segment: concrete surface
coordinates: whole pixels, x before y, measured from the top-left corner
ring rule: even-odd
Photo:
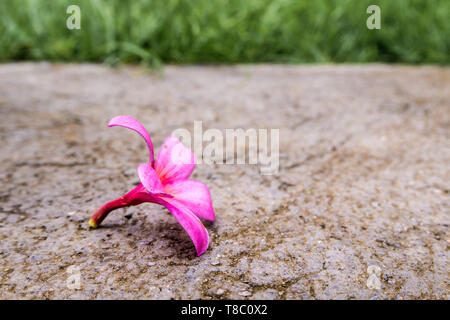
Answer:
[[[55,299],[77,298],[198,299],[449,299],[450,127],[450,69],[437,67],[347,66],[296,66],[166,67],[162,75],[152,75],[132,66],[115,70],[95,65],[54,65],[42,64],[0,64],[0,299]],[[202,120],[204,128],[280,128],[280,170],[278,175],[262,176],[255,165],[201,165],[196,168],[193,178],[203,181],[211,188],[217,219],[216,223],[205,223],[211,238],[210,249],[198,258],[188,236],[166,209],[150,203],[113,212],[99,229],[89,230],[87,222],[92,212],[105,202],[123,195],[137,183],[136,167],[148,158],[145,144],[136,134],[121,128],[106,128],[106,121],[120,113],[138,118],[149,131],[157,150],[165,137],[178,127],[192,129],[194,120]]]

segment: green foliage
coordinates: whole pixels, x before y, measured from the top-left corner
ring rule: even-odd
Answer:
[[[450,60],[450,1],[445,0],[212,0],[4,0],[0,2],[0,61],[27,60],[73,61],[91,61],[111,64],[137,62],[153,65],[164,63],[246,63],[269,62],[295,63],[350,62],[387,62],[448,64]],[[368,30],[366,26],[366,7],[375,3],[381,7],[381,30]],[[68,30],[66,26],[67,6],[77,4],[81,9],[81,30]]]

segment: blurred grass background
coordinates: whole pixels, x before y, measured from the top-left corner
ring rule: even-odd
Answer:
[[[444,0],[225,0],[30,0],[0,0],[0,61],[34,60],[103,62],[108,64],[131,63],[142,63],[152,65],[164,63],[257,63],[261,62],[294,63],[358,62],[427,63],[448,64],[450,60],[450,0]],[[366,23],[368,16],[366,8],[373,3],[381,7],[381,30],[367,30]],[[81,9],[81,30],[67,30],[67,6],[77,4]]]

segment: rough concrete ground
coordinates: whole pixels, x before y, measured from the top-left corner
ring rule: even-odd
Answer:
[[[450,119],[450,69],[437,67],[347,66],[294,66],[166,67],[162,76],[152,75],[132,66],[115,70],[95,65],[10,64],[0,66],[0,298],[55,299],[77,298],[198,299],[222,298],[239,299],[449,299]],[[166,209],[150,203],[113,212],[99,229],[89,230],[87,222],[92,212],[105,202],[121,196],[138,182],[135,168],[148,158],[145,144],[136,134],[121,128],[106,128],[106,121],[118,114],[130,115],[140,120],[150,132],[156,149],[173,130],[180,127],[192,130],[194,120],[203,120],[203,128],[280,128],[280,169],[277,175],[263,176],[256,165],[199,165],[192,178],[203,181],[211,188],[217,219],[215,223],[205,223],[211,238],[210,249],[198,258],[188,236]],[[80,289],[70,284],[77,276],[77,267],[80,275]]]

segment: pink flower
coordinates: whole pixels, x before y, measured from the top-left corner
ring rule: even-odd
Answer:
[[[147,131],[137,120],[126,116],[117,116],[109,121],[108,126],[121,126],[135,131],[141,135],[147,144],[150,154],[149,163],[139,165],[137,172],[141,183],[122,197],[105,204],[93,214],[89,222],[90,227],[96,228],[113,209],[135,205],[147,202],[157,203],[166,207],[175,217],[189,235],[196,249],[198,257],[207,250],[209,243],[208,233],[199,218],[214,221],[215,217],[209,189],[205,184],[199,181],[188,179],[195,167],[195,158],[193,153],[187,148],[174,136],[169,136],[164,142],[155,161],[152,141]]]

